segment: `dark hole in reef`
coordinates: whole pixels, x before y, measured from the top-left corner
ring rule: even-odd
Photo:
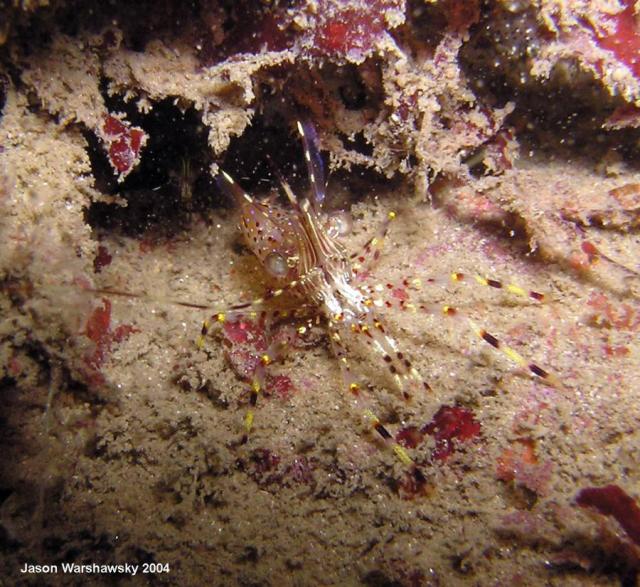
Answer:
[[[473,150],[467,155],[462,158],[462,162],[467,165],[469,171],[472,176],[478,178],[488,174],[488,169],[483,160],[485,149],[485,145],[481,145],[481,146]]]
[[[345,191],[349,194],[351,201],[355,202],[367,198],[371,199],[379,195],[383,196],[401,188],[404,184],[404,179],[399,173],[390,178],[384,175],[372,168],[361,165],[352,165],[350,169],[342,169],[335,171],[331,176],[330,181],[330,185],[336,188],[328,190],[328,198],[331,202],[333,192]]]
[[[368,142],[365,137],[363,132],[359,132],[352,137],[341,134],[341,139],[343,144],[347,149],[355,151],[368,157],[373,156],[373,145]]]
[[[366,107],[376,110],[380,109],[382,100],[381,89],[382,82],[379,64],[375,61],[368,61],[362,66],[369,70],[370,84],[365,84],[360,70],[352,64],[339,66],[328,66],[318,71],[318,75],[324,76],[326,85],[337,84],[337,93],[342,103],[347,110],[360,110]]]
[[[446,16],[440,4],[432,4],[423,2],[420,0],[409,0],[407,8],[407,26],[411,26],[412,32],[407,34],[409,38],[413,37],[416,43],[432,50],[436,48],[447,30],[447,21]],[[394,30],[392,34],[397,37],[402,31],[402,27],[398,30]]]
[[[217,63],[233,55],[244,53],[258,54],[261,50],[276,51],[282,50],[291,45],[294,38],[294,32],[287,17],[287,9],[294,5],[297,0],[257,1],[251,0],[222,0],[218,5],[219,9],[225,16],[222,27],[224,34],[223,39],[218,39],[216,35],[207,34],[203,35],[203,49],[201,53],[202,64],[209,65]]]
[[[107,29],[115,24],[123,35],[123,46],[133,51],[142,52],[150,41],[158,39],[168,42],[182,34],[201,29],[206,32],[200,16],[203,10],[210,9],[206,1],[196,0],[181,1],[171,0],[139,0],[135,2],[72,2],[67,5],[60,3],[50,3],[56,5],[50,10],[56,14],[55,24],[63,34],[73,37],[87,30],[97,35],[104,35]],[[35,16],[48,24],[50,19],[42,18],[40,9]]]
[[[123,23],[123,29],[126,45],[135,51],[141,52],[145,50],[146,45],[154,38],[169,39],[179,36],[181,32],[190,31],[201,18],[201,11],[206,9],[201,6],[207,2],[189,1],[176,2],[172,0],[146,0],[135,2],[125,2],[117,7],[120,17],[119,21]],[[105,13],[112,15],[113,9],[109,3],[104,3],[106,7]]]
[[[147,143],[141,153],[140,163],[122,183],[118,182],[101,141],[92,134],[86,135],[90,145],[89,153],[97,188],[104,193],[122,197],[128,202],[126,207],[99,202],[93,203],[86,213],[87,222],[94,228],[109,230],[119,230],[127,234],[137,236],[150,230],[170,234],[187,226],[194,213],[202,213],[218,204],[217,191],[209,171],[212,160],[212,153],[207,141],[208,129],[202,124],[200,115],[193,107],[183,111],[175,105],[173,99],[167,99],[155,104],[149,114],[141,114],[130,104],[116,103],[108,104],[109,112],[126,112],[126,118],[132,125],[141,127],[148,135]]]
[[[344,83],[338,87],[338,91],[342,101],[347,110],[361,110],[367,103],[367,95],[365,87],[359,79],[355,78],[349,83]]]
[[[257,548],[253,545],[248,545],[244,547],[243,552],[237,558],[237,562],[244,563],[255,563],[260,559],[260,554]]]
[[[279,175],[285,179],[298,197],[309,195],[311,188],[301,139],[295,126],[295,119],[277,112],[273,112],[268,115],[257,116],[242,135],[233,139],[220,166],[225,171],[249,194],[258,198],[277,191],[279,187]],[[383,194],[400,185],[402,180],[398,177],[390,179],[370,168],[354,164],[350,170],[339,170],[330,174],[325,155],[320,151],[323,162],[324,183],[330,183],[326,190],[327,201],[325,208],[329,210],[337,208],[349,208],[350,203],[377,193]],[[356,135],[356,143],[351,144],[366,152],[369,146],[360,135]],[[290,207],[282,193],[279,198],[285,207]],[[228,204],[233,207],[233,202],[227,197]]]
[[[301,139],[295,127],[295,120],[287,121],[281,114],[274,114],[269,117],[263,116],[256,117],[242,135],[233,139],[220,166],[237,181],[247,193],[258,196],[276,190],[279,184],[278,174],[285,178],[295,193],[305,193],[309,188],[309,184]]]

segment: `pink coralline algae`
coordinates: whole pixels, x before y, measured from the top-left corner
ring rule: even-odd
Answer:
[[[404,23],[405,0],[358,0],[354,1],[338,0],[320,0],[309,19],[314,24],[300,41],[303,48],[307,49],[310,54],[336,58],[345,58],[350,61],[361,62],[374,53],[387,34],[387,30]]]
[[[109,114],[105,117],[101,135],[106,147],[109,161],[114,171],[118,176],[119,181],[123,180],[139,162],[140,153],[148,138],[145,132],[140,127],[134,127],[120,115]]]
[[[247,8],[251,11],[247,19],[243,19],[230,31],[222,44],[206,49],[203,55],[203,62],[212,63],[235,54],[250,53],[256,54],[265,51],[280,51],[292,49],[304,56],[360,63],[377,51],[388,37],[387,31],[402,24],[405,19],[405,0],[308,0],[294,11],[277,8],[269,12]]]
[[[593,508],[599,513],[606,516],[612,516],[620,525],[635,544],[640,546],[640,508],[635,500],[617,485],[609,485],[601,487],[591,487],[583,489],[576,495],[576,505]]]
[[[630,0],[623,0],[624,10],[616,15],[606,16],[602,19],[609,30],[599,28],[594,31],[594,35],[600,47],[612,53],[618,61],[628,67],[636,78],[640,77],[640,32],[634,12],[634,2]]]

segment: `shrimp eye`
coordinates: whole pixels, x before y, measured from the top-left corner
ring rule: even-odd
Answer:
[[[336,211],[329,216],[327,223],[327,229],[331,236],[335,237],[338,236],[346,236],[351,232],[353,225],[353,221],[350,213],[345,211]]]
[[[264,265],[268,273],[272,276],[278,278],[284,277],[288,273],[289,269],[286,258],[279,253],[272,252],[265,258]]]

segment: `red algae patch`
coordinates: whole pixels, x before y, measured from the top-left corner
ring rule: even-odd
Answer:
[[[481,427],[471,410],[458,406],[442,406],[434,416],[432,421],[421,428],[413,426],[405,427],[398,431],[396,439],[401,445],[410,448],[416,448],[424,439],[426,434],[434,437],[436,445],[432,452],[431,457],[436,460],[446,461],[454,451],[457,443],[471,440],[480,434]]]
[[[576,504],[585,508],[592,508],[602,515],[613,517],[620,525],[635,544],[640,546],[640,508],[636,500],[627,494],[625,490],[617,485],[608,485],[601,487],[589,487],[580,490],[575,499]]]
[[[433,436],[436,442],[436,446],[431,456],[437,460],[446,460],[453,452],[457,442],[464,442],[472,439],[480,434],[480,424],[475,418],[474,414],[468,409],[458,406],[443,406],[438,411],[431,422],[422,428],[421,432]]]
[[[622,0],[624,9],[616,15],[608,15],[603,17],[603,26],[593,31],[599,46],[613,53],[618,60],[632,71],[635,77],[640,79],[640,28],[638,24],[635,6],[633,0]]]
[[[102,300],[102,305],[95,308],[87,320],[84,332],[85,336],[94,343],[94,350],[85,356],[85,360],[90,372],[91,381],[102,384],[105,378],[99,371],[107,359],[114,345],[123,342],[133,333],[140,331],[136,328],[127,324],[120,324],[113,328],[111,323],[112,301],[106,298]]]
[[[109,114],[105,118],[102,128],[102,134],[108,153],[109,161],[114,171],[118,176],[119,181],[122,181],[133,169],[138,163],[141,151],[145,144],[148,138],[146,134],[141,128],[133,127],[120,116]]]
[[[404,21],[405,0],[376,0],[370,1],[320,0],[317,5],[317,13],[311,17],[315,22],[308,39],[303,38],[300,43],[312,54],[358,62],[361,62],[376,51],[376,47],[384,41],[389,30]]]

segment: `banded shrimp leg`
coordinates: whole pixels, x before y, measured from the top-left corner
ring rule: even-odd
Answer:
[[[438,304],[421,301],[414,302],[401,299],[383,300],[379,296],[374,302],[389,307],[395,306],[401,310],[432,315],[440,315],[447,319],[454,319],[467,330],[507,358],[512,364],[526,371],[535,379],[539,379],[548,385],[560,389],[565,387],[561,377],[531,358],[523,354],[504,342],[501,338],[473,319],[467,311],[449,304]],[[445,291],[450,284],[487,288],[494,291],[501,291],[515,299],[526,300],[537,306],[551,301],[548,295],[532,289],[528,289],[516,283],[483,276],[479,274],[468,275],[461,272],[453,272],[446,276],[423,278],[404,278],[400,285],[407,290],[423,291],[430,286],[440,287]],[[384,287],[379,288],[380,292],[398,287],[388,282]]]
[[[422,484],[427,482],[421,470],[408,453],[405,448],[396,441],[390,431],[385,427],[380,418],[376,415],[371,407],[371,403],[365,395],[363,388],[354,375],[348,356],[348,352],[343,342],[340,330],[334,322],[329,323],[329,338],[332,350],[339,363],[343,385],[354,405],[371,427],[391,450],[403,465],[409,468],[417,483]]]
[[[270,370],[275,364],[284,362],[293,348],[304,346],[303,336],[314,327],[312,307],[308,305],[299,305],[295,307],[288,307],[255,309],[249,312],[245,310],[237,310],[213,315],[210,321],[206,320],[197,342],[198,348],[205,349],[205,337],[212,331],[214,324],[221,326],[225,332],[224,337],[227,341],[242,350],[240,354],[249,353],[241,362],[242,368],[238,368],[232,358],[230,361],[237,376],[248,384],[249,392],[248,404],[243,421],[244,430],[240,443],[246,444],[254,427],[254,423],[259,395],[270,393],[272,384]]]
[[[388,366],[405,401],[409,401],[411,396],[408,390],[410,383],[420,382],[426,391],[431,391],[429,384],[421,380],[419,374],[399,350],[396,342],[386,332],[382,322],[375,315],[372,309],[373,301],[370,297],[363,300],[365,309],[365,319],[359,319],[347,313],[337,314],[328,318],[328,335],[332,350],[338,361],[344,388],[353,400],[355,405],[373,428],[404,465],[410,467],[418,484],[426,483],[424,476],[403,447],[394,440],[392,435],[371,409],[370,404],[363,396],[362,386],[358,383],[352,369],[344,341],[345,336],[354,333],[365,337],[366,343],[373,348]],[[307,122],[298,122],[297,126],[303,142],[308,174],[314,195],[314,199],[318,207],[322,207],[325,197],[321,157],[317,149],[318,140],[313,126]],[[375,233],[362,247],[361,251],[352,254],[348,257],[352,264],[350,268],[354,280],[365,265],[372,265],[378,261],[391,223],[396,217],[396,212],[390,211]],[[336,230],[338,235],[344,232]]]

